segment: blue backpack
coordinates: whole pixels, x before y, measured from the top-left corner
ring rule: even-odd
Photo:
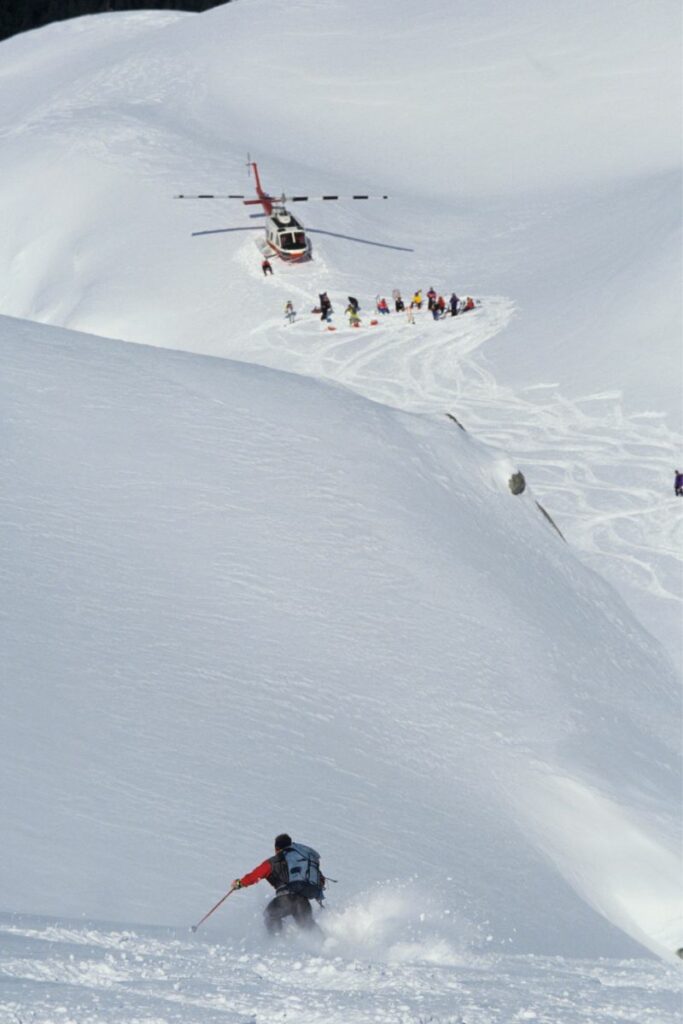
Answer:
[[[278,892],[286,892],[291,894],[319,900],[323,898],[324,880],[319,867],[320,856],[314,849],[298,843],[294,843],[282,852],[287,865],[288,873],[288,882],[279,888]]]

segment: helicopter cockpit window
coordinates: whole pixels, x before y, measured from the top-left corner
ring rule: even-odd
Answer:
[[[305,236],[303,232],[289,232],[287,233],[282,233],[280,237],[280,244],[284,250],[293,250],[305,248]]]

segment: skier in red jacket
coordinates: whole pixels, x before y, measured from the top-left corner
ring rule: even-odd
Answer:
[[[279,834],[275,840],[275,854],[241,878],[233,880],[232,889],[239,889],[250,886],[265,878],[276,891],[276,895],[267,906],[264,913],[266,927],[271,934],[281,933],[284,919],[291,916],[300,927],[307,929],[315,928],[310,900],[315,899],[322,902],[325,879],[319,867],[319,855],[312,848],[293,842],[288,834]]]

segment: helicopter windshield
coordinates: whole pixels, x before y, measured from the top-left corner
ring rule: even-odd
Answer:
[[[305,235],[303,231],[298,231],[296,232],[282,232],[280,235],[280,244],[283,250],[290,251],[292,250],[305,249],[306,245]]]

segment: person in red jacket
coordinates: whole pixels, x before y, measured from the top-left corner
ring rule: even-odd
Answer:
[[[319,858],[315,850],[300,844],[293,844],[289,834],[279,834],[275,840],[275,854],[241,878],[233,881],[231,889],[239,889],[250,886],[264,879],[276,890],[276,894],[264,911],[266,927],[271,934],[281,933],[284,919],[291,916],[300,927],[307,929],[318,928],[313,919],[310,899],[321,899],[325,880],[319,869]],[[291,876],[300,875],[299,879]]]

